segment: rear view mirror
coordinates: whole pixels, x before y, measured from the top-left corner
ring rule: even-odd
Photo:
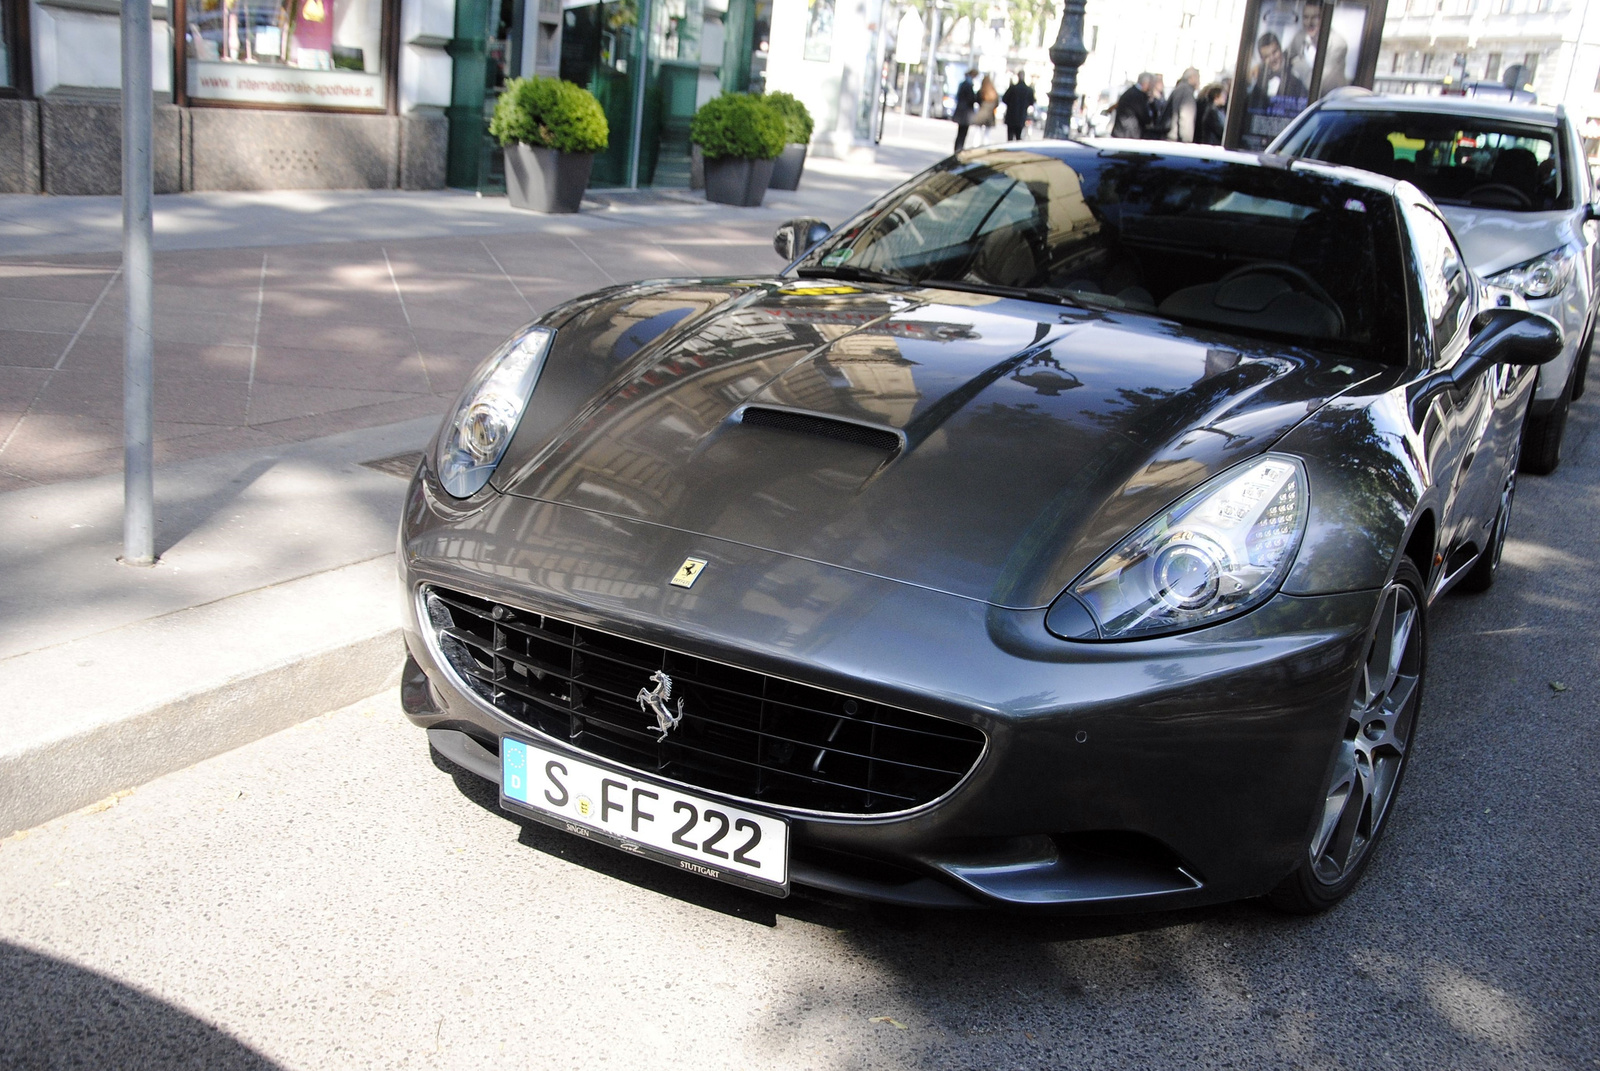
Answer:
[[[1409,402],[1413,418],[1420,424],[1431,399],[1443,391],[1464,389],[1477,377],[1495,364],[1542,365],[1560,354],[1563,344],[1560,326],[1548,316],[1512,307],[1492,307],[1479,312],[1470,325],[1471,338],[1460,357],[1451,368],[1436,372],[1413,385],[1409,392]]]
[[[774,251],[786,262],[793,261],[825,239],[832,229],[827,223],[819,219],[804,217],[788,220],[777,228],[773,243]]]
[[[1459,366],[1473,364],[1481,367],[1496,363],[1520,365],[1538,365],[1546,363],[1559,355],[1563,344],[1561,328],[1549,317],[1531,311],[1509,307],[1496,307],[1479,313],[1472,323],[1472,338]]]

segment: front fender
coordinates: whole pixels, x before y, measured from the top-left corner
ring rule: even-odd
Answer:
[[[1286,436],[1276,449],[1302,457],[1308,472],[1310,504],[1306,535],[1282,590],[1287,594],[1304,596],[1373,589],[1386,583],[1400,551],[1406,546],[1416,519],[1429,507],[1429,480],[1424,450],[1407,414],[1403,388],[1375,396],[1340,398],[1323,407]]]

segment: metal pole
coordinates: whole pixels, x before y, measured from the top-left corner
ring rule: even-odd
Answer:
[[[1083,28],[1086,0],[1064,0],[1063,14],[1056,42],[1049,51],[1054,68],[1045,133],[1046,139],[1064,139],[1071,137],[1071,117],[1077,94],[1077,71],[1089,54],[1083,40]]]
[[[942,14],[937,4],[931,4],[932,12],[927,66],[925,72],[922,117],[926,118],[930,117],[931,100],[937,64],[937,46],[940,37]]]
[[[154,564],[153,429],[152,88],[151,0],[123,0],[121,14],[121,51],[123,142],[123,271],[125,298],[124,396],[124,476],[125,490],[123,563],[148,567]]]

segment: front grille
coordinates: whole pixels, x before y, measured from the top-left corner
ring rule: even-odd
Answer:
[[[775,806],[838,814],[869,815],[902,811],[934,800],[955,786],[980,758],[986,737],[975,728],[687,655],[431,585],[423,590],[426,612],[446,660],[471,689],[498,710],[544,734],[595,755],[650,774]],[[662,740],[638,700],[639,692],[656,687],[651,676],[659,670],[672,678],[671,709],[682,700],[682,721]]]

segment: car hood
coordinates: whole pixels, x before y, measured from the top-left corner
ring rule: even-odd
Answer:
[[[640,316],[675,325],[636,351],[637,330],[611,327],[622,305],[589,311],[588,326],[562,327],[538,392],[545,409],[525,421],[496,485],[508,493],[744,544],[1005,606],[1046,606],[1072,578],[1143,521],[1211,474],[1265,450],[1329,398],[1381,369],[1359,360],[1187,328],[1151,317],[1095,312],[947,290],[891,290],[767,281],[726,285],[722,302],[706,311],[707,283],[682,292],[654,290]],[[577,368],[602,365],[605,379],[557,421],[549,411]],[[607,354],[630,337],[623,360]]]
[[[1470,266],[1478,275],[1486,277],[1527,261],[1573,241],[1572,223],[1574,212],[1567,210],[1543,212],[1521,212],[1452,205],[1438,205],[1450,225]]]

